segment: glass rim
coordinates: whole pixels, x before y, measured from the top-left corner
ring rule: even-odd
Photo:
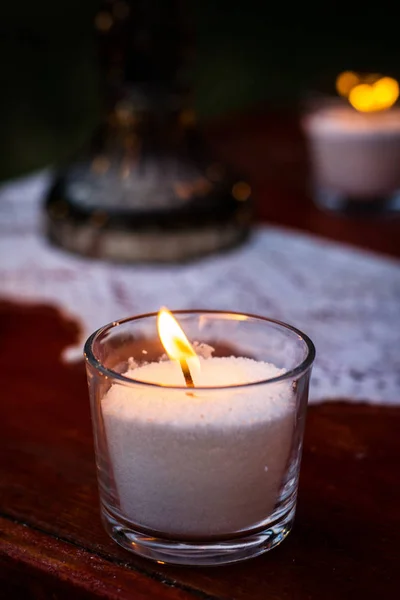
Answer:
[[[223,310],[182,309],[169,311],[175,315],[192,315],[201,314],[234,315],[273,324],[290,331],[296,335],[306,344],[307,354],[303,361],[295,367],[278,376],[270,378],[247,383],[221,386],[211,386],[207,387],[195,386],[196,390],[205,392],[239,389],[279,382],[299,376],[311,368],[316,355],[316,349],[311,339],[299,329],[282,321],[248,313]],[[86,362],[104,376],[126,385],[136,387],[141,386],[153,389],[166,389],[187,392],[188,388],[184,386],[174,386],[138,380],[123,375],[105,366],[96,357],[93,348],[94,344],[101,335],[110,330],[126,323],[157,317],[158,312],[152,312],[124,318],[109,323],[99,328],[89,336],[84,345],[84,357]]]

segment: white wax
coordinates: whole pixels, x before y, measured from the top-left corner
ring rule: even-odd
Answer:
[[[307,117],[306,121],[308,129],[315,135],[343,136],[344,134],[348,136],[387,136],[400,135],[400,109],[393,108],[385,111],[366,113],[359,112],[350,106],[335,106],[317,111]]]
[[[273,510],[278,498],[289,456],[295,419],[295,400],[291,383],[284,382],[226,390],[201,391],[191,390],[194,395],[165,388],[147,389],[113,384],[101,402],[108,446],[122,514],[135,525],[170,535],[208,536],[232,533],[255,526],[267,517]],[[196,374],[196,386],[234,385],[269,379],[284,372],[273,365],[244,358],[218,358],[200,359],[201,372]],[[169,361],[151,364],[128,371],[127,377],[172,385],[182,385],[182,375],[178,364]]]
[[[349,106],[335,106],[317,110],[302,122],[309,142],[311,161],[315,183],[319,186],[355,198],[366,199],[389,195],[400,188],[400,109],[396,108],[374,113],[360,113]]]

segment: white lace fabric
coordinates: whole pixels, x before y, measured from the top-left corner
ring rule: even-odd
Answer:
[[[400,405],[400,262],[295,231],[271,226],[258,227],[248,244],[228,253],[216,255],[190,264],[162,266],[117,265],[71,255],[49,245],[41,229],[43,196],[50,180],[46,172],[1,186],[0,191],[0,296],[9,300],[50,303],[81,322],[82,340],[95,329],[113,320],[140,313],[154,311],[165,305],[172,309],[187,308],[222,309],[249,312],[286,321],[308,334],[315,343],[317,350],[309,402],[339,399],[384,404]],[[80,346],[66,353],[67,358],[81,354]]]

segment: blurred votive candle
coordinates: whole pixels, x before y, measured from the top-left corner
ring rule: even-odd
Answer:
[[[400,178],[400,109],[394,105],[399,95],[399,85],[394,79],[377,75],[361,76],[352,72],[344,72],[337,78],[336,87],[342,99],[319,106],[303,118],[303,125],[309,148],[310,163],[315,199],[323,208],[347,212],[368,212],[377,213],[389,210],[397,210],[399,202]]]
[[[169,311],[163,309],[157,314],[128,320],[99,330],[87,342],[85,349],[91,398],[103,519],[107,530],[117,542],[134,552],[164,562],[187,564],[218,564],[237,561],[259,554],[276,546],[290,531],[294,516],[309,376],[314,355],[312,343],[306,336],[288,326],[264,319],[232,313],[213,313],[183,312],[180,317],[184,330]],[[166,356],[154,352],[155,325]],[[208,343],[216,339],[215,347],[230,348],[216,357]],[[105,364],[114,356],[118,366],[110,370]],[[191,344],[185,331],[195,340],[201,340]],[[272,363],[274,356],[281,364]]]

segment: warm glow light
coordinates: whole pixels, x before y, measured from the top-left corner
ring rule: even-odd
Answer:
[[[350,104],[357,110],[364,112],[374,112],[388,109],[395,103],[399,95],[399,86],[396,80],[389,77],[384,77],[379,79],[371,85],[366,83],[355,86],[350,92],[349,97]]]
[[[394,79],[389,77],[383,77],[374,83],[374,94],[376,102],[383,108],[388,108],[395,103],[399,96],[399,86],[398,82]]]
[[[360,79],[358,75],[354,72],[350,71],[345,71],[338,76],[336,80],[336,89],[339,95],[347,98],[349,96],[351,89],[360,83]]]
[[[199,360],[197,355],[179,324],[172,314],[166,308],[162,308],[158,313],[157,322],[158,333],[163,346],[170,359],[179,361],[181,364],[186,361],[195,362],[195,364],[199,365]]]
[[[374,99],[373,86],[366,84],[359,84],[351,90],[348,98],[351,105],[357,110],[361,112],[371,112],[375,110],[375,103]]]
[[[376,112],[388,109],[393,106],[399,96],[399,84],[395,79],[388,77],[382,77],[378,74],[360,75],[351,71],[347,71],[340,74],[337,78],[336,83],[336,87],[338,94],[347,98],[352,106],[357,110],[361,112]]]

